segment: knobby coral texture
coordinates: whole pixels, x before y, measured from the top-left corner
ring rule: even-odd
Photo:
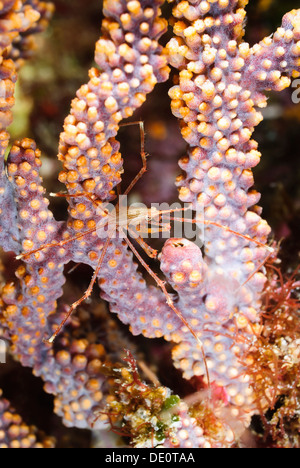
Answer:
[[[54,444],[54,440],[42,434],[39,434],[35,427],[26,425],[19,414],[10,406],[9,402],[2,397],[2,390],[0,393],[1,431],[1,448],[53,448]]]
[[[59,139],[58,158],[62,166],[58,181],[65,185],[68,211],[63,221],[57,221],[51,212],[40,172],[43,158],[35,142],[27,138],[12,142],[8,129],[13,119],[14,92],[19,70],[33,52],[36,34],[46,29],[54,10],[52,2],[35,0],[3,0],[0,4],[0,108],[1,143],[0,170],[0,244],[4,251],[17,258],[15,276],[6,280],[4,268],[0,307],[1,336],[6,340],[9,355],[43,380],[45,391],[53,395],[54,411],[68,428],[116,432],[134,447],[237,447],[255,439],[250,426],[252,417],[258,414],[274,446],[300,446],[297,424],[300,402],[297,381],[299,334],[297,288],[299,284],[295,275],[285,283],[278,266],[278,245],[270,241],[271,227],[261,218],[260,195],[254,188],[252,169],[259,163],[261,155],[252,136],[255,128],[262,120],[267,101],[266,91],[281,91],[300,75],[300,9],[287,13],[275,33],[252,46],[243,41],[247,0],[197,0],[173,1],[170,9],[162,0],[104,0],[101,36],[96,44],[95,65],[89,72],[89,81],[77,91]],[[160,268],[151,276],[157,278],[157,287],[143,277],[136,258],[119,231],[113,239],[101,238],[97,225],[105,223],[107,202],[117,203],[119,182],[124,171],[120,145],[116,138],[123,120],[131,117],[144,103],[156,84],[168,81],[171,69],[174,83],[169,90],[172,112],[177,119],[188,150],[178,163],[183,172],[177,179],[180,200],[202,215],[198,222],[205,231],[203,248],[186,238],[168,238],[159,254]],[[51,447],[56,443],[47,436],[37,437],[37,430],[25,425],[6,400],[0,398],[0,447]],[[178,396],[175,382],[168,388],[158,381],[159,358],[154,363],[120,322],[129,326],[130,334],[162,339],[156,347],[163,348],[165,341],[170,342],[173,362],[169,360],[169,374],[180,372],[184,391]],[[65,287],[67,265],[71,262],[92,267],[103,298],[82,302],[62,328],[69,306],[84,293],[77,285]],[[281,381],[270,391],[270,374],[273,370]],[[277,410],[271,422],[264,414]],[[282,326],[286,320],[292,320],[293,327]],[[160,39],[170,35],[163,46]],[[122,364],[123,349],[128,350]]]

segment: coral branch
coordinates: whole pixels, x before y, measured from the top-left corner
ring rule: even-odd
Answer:
[[[100,417],[94,424],[96,414],[104,404],[108,395],[109,383],[103,369],[104,364],[121,359],[122,351],[125,347],[134,351],[134,347],[120,332],[116,323],[109,316],[103,303],[97,304],[93,301],[89,306],[81,307],[73,317],[62,333],[56,340],[53,348],[48,350],[41,365],[34,368],[34,374],[41,377],[45,383],[45,391],[54,395],[54,412],[60,416],[67,427],[76,427],[85,429],[106,427],[107,417]],[[60,323],[65,311],[50,317],[50,327],[54,330],[56,325]]]
[[[114,2],[104,1],[104,13],[107,18],[103,21],[102,36],[96,45],[95,60],[100,69],[92,68],[90,72],[90,81],[78,90],[76,99],[73,101],[70,115],[65,120],[64,131],[61,135],[59,159],[63,161],[64,169],[60,176],[61,182],[65,183],[70,194],[85,192],[91,193],[99,200],[110,200],[113,196],[113,188],[119,183],[122,170],[122,161],[119,149],[119,144],[114,138],[118,130],[118,125],[121,120],[132,115],[135,109],[141,106],[149,93],[157,82],[165,81],[168,77],[168,69],[165,58],[161,54],[161,46],[156,42],[166,29],[166,21],[159,17],[162,0],[155,0],[150,8],[146,1],[120,1]],[[92,217],[87,215],[91,205],[86,199],[82,201],[88,205],[82,216],[77,208],[81,200],[79,196],[76,202],[70,199],[71,208],[70,215],[77,220],[88,220]]]
[[[9,135],[5,130],[0,133],[1,148],[0,153],[0,216],[0,243],[3,249],[7,251],[13,251],[17,253],[20,253],[19,232],[16,221],[17,219],[17,211],[14,199],[14,194],[13,189],[7,178],[4,162],[5,155],[9,141]]]
[[[0,20],[0,30],[1,34],[0,45],[0,116],[1,143],[0,164],[0,215],[0,238],[1,246],[6,250],[11,250],[18,253],[20,249],[17,244],[18,240],[18,235],[15,222],[16,216],[16,209],[14,205],[14,196],[13,191],[6,177],[4,166],[5,153],[8,145],[9,134],[4,132],[11,123],[13,118],[11,109],[14,103],[14,90],[16,79],[16,61],[20,67],[21,61],[22,49],[28,49],[29,45],[25,46],[22,42],[22,37],[27,36],[27,42],[32,40],[32,34],[40,31],[45,27],[47,22],[45,19],[52,10],[52,4],[33,0],[23,2],[7,0],[1,3]],[[14,52],[14,45],[18,43],[21,51],[19,55]],[[3,217],[3,213],[8,213],[4,216]]]
[[[27,425],[17,413],[14,408],[12,408],[7,400],[2,397],[2,390],[0,390],[0,448],[36,448],[54,448],[56,442],[51,438],[39,433],[37,428]]]
[[[249,340],[254,330],[249,323],[258,321],[261,305],[260,296],[266,279],[260,268],[268,257],[263,247],[270,232],[269,226],[260,217],[261,209],[254,205],[260,198],[259,194],[252,190],[253,178],[251,170],[260,160],[257,144],[251,137],[255,127],[262,119],[262,114],[255,109],[266,105],[266,97],[258,93],[256,89],[269,88],[270,79],[263,83],[260,67],[266,65],[265,60],[269,57],[268,67],[274,78],[279,64],[278,57],[279,51],[281,71],[288,73],[298,69],[298,49],[299,11],[294,11],[284,17],[283,26],[273,38],[263,41],[264,46],[254,46],[249,66],[247,60],[250,55],[248,44],[242,42],[245,2],[226,2],[178,1],[173,9],[175,37],[167,45],[170,63],[180,69],[179,83],[170,90],[173,114],[180,119],[181,133],[189,145],[188,156],[181,159],[180,165],[184,172],[178,179],[181,201],[192,203],[195,210],[203,209],[205,223],[213,222],[205,231],[204,239],[207,268],[207,278],[203,284],[195,283],[195,292],[198,296],[199,304],[192,309],[194,322],[198,321],[203,342],[207,344],[209,360],[208,365],[219,384],[227,387],[230,401],[239,406],[251,405],[252,399],[243,370],[237,358],[243,348],[234,336],[234,325],[238,327],[240,335]],[[187,283],[187,277],[185,259],[193,269],[189,248],[184,244],[185,257],[179,257],[174,244],[168,244],[162,255],[162,267],[181,296],[186,311],[187,301],[194,296],[186,295],[193,282]],[[203,365],[199,367],[199,356],[194,345],[186,339],[174,352],[177,361],[176,365],[184,370],[186,376],[190,377],[196,372],[203,375]],[[206,333],[205,320],[212,323],[213,337]],[[201,265],[195,271],[202,282]],[[219,348],[224,358],[224,364],[220,364]],[[235,236],[234,231],[244,234],[244,238]],[[226,226],[223,232],[218,228],[218,224]],[[252,238],[259,241],[259,245],[251,242]],[[282,89],[278,82],[274,89]],[[280,82],[288,84],[283,77]],[[236,388],[239,380],[242,387]],[[182,288],[186,283],[189,289]]]
[[[291,82],[291,77],[299,76],[300,70],[300,47],[299,43],[300,37],[300,30],[299,26],[300,20],[300,10],[292,10],[283,17],[282,25],[277,30],[272,37],[264,38],[260,43],[249,49],[249,59],[245,53],[245,65],[243,78],[243,82],[251,89],[255,86],[258,91],[269,90],[280,91],[289,86]]]
[[[3,312],[3,323],[10,331],[8,332],[14,344],[12,351],[24,365],[31,366],[42,359],[41,350],[45,349],[42,342],[47,325],[47,316],[56,310],[56,300],[62,295],[62,286],[65,281],[63,269],[67,254],[65,249],[60,249],[56,260],[49,251],[38,252],[17,269],[16,274],[20,281],[17,285],[7,284],[3,291],[3,297],[8,307]],[[48,200],[44,198],[44,192],[38,170],[41,164],[39,151],[31,140],[23,140],[12,147],[8,159],[8,175],[16,197],[17,219],[16,224],[19,230],[19,237],[22,248],[25,252],[39,246],[46,241],[50,243],[55,238],[59,237],[63,228],[62,223],[56,222],[48,208]],[[14,333],[17,329],[19,336]]]

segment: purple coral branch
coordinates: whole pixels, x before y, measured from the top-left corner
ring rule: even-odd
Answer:
[[[46,436],[38,431],[37,427],[29,426],[23,421],[21,417],[5,398],[3,398],[1,388],[0,391],[0,417],[1,433],[0,448],[50,448],[54,448],[55,442],[52,438]]]
[[[281,91],[290,85],[291,77],[300,73],[300,30],[299,26],[300,22],[300,10],[292,10],[283,17],[282,24],[272,36],[267,37],[247,51],[245,46],[244,50],[245,64],[243,81],[251,89],[255,86],[258,91],[270,90]]]
[[[253,333],[252,325],[260,318],[261,292],[266,279],[261,267],[268,256],[266,244],[270,229],[266,222],[260,218],[261,209],[255,205],[261,196],[252,190],[253,180],[251,168],[257,165],[261,156],[257,149],[257,144],[251,137],[255,127],[263,118],[257,107],[264,107],[267,99],[257,90],[270,88],[271,76],[279,91],[290,82],[281,76],[282,71],[289,73],[298,71],[299,52],[298,48],[299,12],[295,10],[284,17],[283,26],[275,35],[249,50],[248,44],[242,42],[245,11],[242,2],[232,1],[226,2],[177,1],[173,10],[175,36],[167,46],[170,63],[179,69],[179,84],[170,89],[172,112],[180,121],[182,135],[189,145],[188,155],[180,160],[180,165],[184,172],[178,181],[180,199],[193,205],[195,210],[203,209],[203,216],[206,224],[211,221],[211,226],[205,230],[205,263],[201,260],[192,275],[199,276],[201,283],[193,282],[189,275],[194,267],[190,254],[191,248],[184,240],[179,255],[175,243],[168,241],[162,254],[162,266],[174,287],[178,292],[186,313],[194,317],[194,323],[199,322],[199,335],[203,342],[212,379],[226,388],[231,403],[237,408],[250,409],[254,399],[248,386],[248,378],[238,360],[244,345],[236,338],[236,329],[244,337],[249,339]],[[189,378],[196,374],[204,375],[204,368],[194,343],[187,337],[182,338],[182,342],[174,351],[175,365],[183,369],[185,376]],[[186,294],[193,285],[198,296],[198,306],[194,307],[192,297]],[[203,264],[207,271],[206,277],[202,278]],[[270,75],[261,71],[269,66]],[[193,253],[193,258],[201,258],[200,253]],[[235,235],[234,231],[244,234],[244,238]],[[250,239],[257,239],[261,245],[253,243]],[[230,229],[221,231],[220,224]],[[274,72],[279,65],[281,71]]]

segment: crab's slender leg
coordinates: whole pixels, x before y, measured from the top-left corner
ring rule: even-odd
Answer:
[[[96,268],[93,275],[88,288],[82,297],[71,305],[69,310],[60,324],[53,334],[50,338],[45,340],[45,341],[49,343],[53,343],[56,337],[60,332],[71,315],[76,308],[85,300],[89,297],[92,292],[95,283],[97,279],[99,273],[111,239],[111,237],[108,237],[105,242],[103,249]]]
[[[138,122],[134,122],[128,123],[123,124],[123,126],[137,124],[139,124],[140,128],[141,149],[141,152],[140,152],[142,160],[142,168],[129,185],[125,191],[123,195],[127,196],[134,186],[147,170],[147,162],[146,160],[147,156],[145,150],[145,137],[144,124],[143,120]]]
[[[273,251],[270,251],[266,257],[259,265],[251,274],[238,289],[239,289],[246,285],[254,276],[259,270],[263,267],[270,257],[272,255]]]
[[[206,371],[206,375],[209,389],[210,387],[210,380],[208,368],[205,353],[202,342],[199,338],[196,333],[183,316],[181,312],[176,308],[172,299],[165,286],[165,282],[160,279],[152,270],[140,255],[136,249],[127,237],[124,237],[125,240],[129,247],[143,266],[149,274],[155,281],[156,283],[161,289],[166,298],[167,303],[169,306],[175,313],[192,334],[196,340],[200,348],[202,353]]]
[[[92,202],[92,203],[96,209],[99,209],[103,211],[101,212],[107,213],[106,209],[101,206],[102,202],[94,198],[90,193],[86,192],[77,192],[74,194],[70,194],[62,192],[57,192],[59,193],[52,193],[48,194],[52,197],[67,198],[72,198],[85,197]]]
[[[274,248],[248,236],[233,230],[227,226],[216,222],[202,219],[191,219],[179,218],[171,217],[170,220],[177,221],[188,222],[190,223],[201,224],[201,223],[208,226],[215,226],[220,228],[235,235],[244,239],[250,242],[252,242],[259,246],[264,248],[270,252],[270,254],[274,253]],[[170,210],[170,213],[174,211]],[[168,210],[164,211],[167,212]]]
[[[48,248],[57,247],[62,247],[67,244],[73,241],[80,239],[85,236],[91,234],[96,231],[96,227],[91,229],[83,232],[73,237],[54,243],[45,244],[40,247],[37,249],[28,252],[24,252],[17,256],[16,257],[17,260],[23,259],[35,254],[36,253]]]
[[[156,258],[158,253],[158,251],[154,249],[145,242],[141,237],[136,237],[135,235],[135,239],[146,253],[150,258]]]

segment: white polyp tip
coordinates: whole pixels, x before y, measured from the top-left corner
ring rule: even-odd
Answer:
[[[270,253],[274,253],[275,251],[275,249],[273,247],[267,246],[267,249]]]
[[[48,195],[51,197],[55,197],[58,195],[56,193],[52,192]]]
[[[16,256],[16,260],[18,260],[22,259],[24,255],[23,254],[19,254],[21,255]]]

